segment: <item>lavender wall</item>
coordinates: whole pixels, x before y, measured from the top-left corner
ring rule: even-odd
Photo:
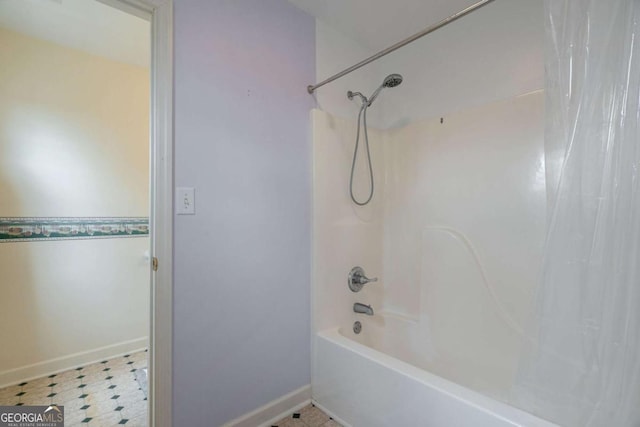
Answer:
[[[175,185],[196,187],[196,215],[175,217],[174,368],[174,426],[217,426],[269,402],[310,382],[310,208],[311,192],[309,111],[314,102],[304,89],[315,77],[314,19],[282,0],[174,0],[175,62]]]

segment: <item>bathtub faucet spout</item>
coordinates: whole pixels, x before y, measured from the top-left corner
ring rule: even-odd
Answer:
[[[361,303],[354,303],[354,304],[353,308],[354,312],[364,314],[371,316],[375,315],[373,309],[370,305],[366,305]]]

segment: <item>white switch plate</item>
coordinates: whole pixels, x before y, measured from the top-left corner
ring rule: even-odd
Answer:
[[[179,215],[195,215],[195,192],[194,188],[190,187],[178,187],[176,190],[176,213]]]

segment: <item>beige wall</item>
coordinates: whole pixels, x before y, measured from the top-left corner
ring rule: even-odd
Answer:
[[[0,216],[146,216],[148,209],[148,123],[149,88],[147,69],[112,61],[0,29],[0,54],[3,59],[0,71]]]
[[[0,69],[0,217],[25,217],[148,216],[148,159],[149,69],[116,62],[0,29],[0,56],[3,60]],[[110,352],[127,351],[127,347],[144,345],[148,327],[148,265],[143,256],[149,243],[146,238],[0,243],[0,343],[0,384],[87,361],[91,358],[103,358]]]

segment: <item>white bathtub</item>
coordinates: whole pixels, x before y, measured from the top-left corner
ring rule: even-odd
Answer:
[[[416,331],[407,330],[408,323],[388,316],[384,321],[385,332],[373,321],[363,320],[363,332],[357,336],[348,328],[333,329],[322,331],[316,335],[314,346],[313,399],[315,403],[345,425],[355,427],[490,427],[513,426],[551,427],[556,425],[480,393],[445,379],[414,365],[419,365],[420,356],[400,343],[416,342],[415,338],[407,341],[407,335]]]

